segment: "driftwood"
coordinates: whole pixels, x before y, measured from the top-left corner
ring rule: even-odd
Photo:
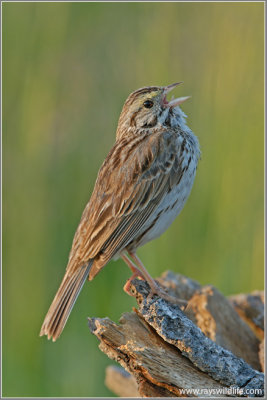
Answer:
[[[248,295],[242,294],[228,297],[230,301],[240,316],[251,328],[257,337],[262,341],[264,337],[264,296],[263,292],[256,291]]]
[[[264,381],[263,372],[263,336],[263,297],[261,293],[253,294],[253,300],[249,295],[233,296],[227,300],[216,288],[210,286],[202,287],[196,282],[183,276],[167,272],[158,281],[161,286],[170,296],[188,301],[184,312],[175,303],[155,295],[151,297],[149,288],[146,282],[136,279],[132,283],[131,290],[137,300],[138,308],[122,316],[119,326],[107,318],[89,318],[89,329],[100,341],[100,349],[112,359],[118,362],[123,368],[109,367],[106,372],[106,384],[113,392],[122,397],[218,397],[231,396],[262,397]]]

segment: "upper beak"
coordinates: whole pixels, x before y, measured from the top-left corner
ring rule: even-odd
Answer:
[[[179,85],[183,83],[182,81],[180,82],[174,83],[165,87],[164,89],[164,93],[166,94],[168,93],[174,88]]]
[[[183,82],[179,82],[177,83],[176,83],[169,85],[164,88],[163,95],[164,93],[163,101],[163,105],[170,107],[174,107],[179,105],[191,97],[192,96],[187,96],[174,99],[172,99],[169,103],[166,98],[167,93],[168,93],[174,88],[180,84],[184,83]]]

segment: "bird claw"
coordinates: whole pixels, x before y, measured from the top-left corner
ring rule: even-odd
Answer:
[[[135,296],[134,292],[131,289],[131,283],[133,279],[138,278],[142,280],[144,280],[144,277],[140,275],[140,271],[136,269],[132,276],[127,280],[123,288],[123,289],[127,294],[131,296]]]
[[[164,289],[160,286],[158,282],[154,281],[157,285],[157,290],[151,290],[151,291],[147,297],[148,300],[151,299],[154,294],[155,294],[161,298],[173,304],[174,304],[178,305],[181,309],[183,311],[185,310],[188,304],[187,300],[179,299],[166,293]]]
[[[123,289],[125,292],[127,294],[131,296],[134,296],[133,291],[131,289],[131,278],[129,278],[126,282],[123,288]]]

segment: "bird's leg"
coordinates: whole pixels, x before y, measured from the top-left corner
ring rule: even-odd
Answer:
[[[135,262],[141,271],[144,278],[148,283],[150,287],[153,294],[157,294],[159,291],[159,289],[156,284],[154,280],[150,275],[144,266],[142,262],[135,253],[131,252],[129,252],[129,254]]]
[[[146,280],[146,279],[142,273],[129,258],[127,255],[122,253],[121,256],[121,257],[129,267],[133,273],[133,274],[127,281],[123,288],[126,293],[132,296],[133,295],[130,291],[130,288],[131,282],[134,278],[139,277],[144,280]]]
[[[151,294],[149,294],[149,298],[150,297],[154,294],[156,294],[166,300],[184,307],[187,305],[187,301],[180,299],[178,299],[165,293],[156,283],[155,281],[150,275],[147,271],[142,262],[137,255],[133,252],[128,252],[131,257],[137,265],[142,273],[144,278],[148,283],[151,289]]]
[[[144,281],[145,279],[145,278],[141,271],[140,271],[132,261],[126,254],[123,253],[120,255],[121,257],[129,267],[133,273],[134,274],[137,276],[141,277]]]

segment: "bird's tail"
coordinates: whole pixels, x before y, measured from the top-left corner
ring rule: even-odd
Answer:
[[[51,305],[45,318],[40,332],[40,336],[46,335],[54,341],[59,337],[66,323],[75,302],[86,279],[87,279],[92,263],[82,266],[75,271],[70,274],[66,273],[59,288]]]

